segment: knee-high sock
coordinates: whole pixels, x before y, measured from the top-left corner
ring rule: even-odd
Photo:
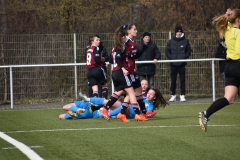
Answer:
[[[134,110],[135,114],[140,114],[139,105],[137,104],[131,104]]]
[[[93,97],[98,97],[98,92],[94,91],[93,92]]]
[[[111,108],[112,105],[118,100],[119,96],[113,93],[110,98],[105,107],[107,109]]]
[[[137,101],[143,114],[146,114],[146,110],[145,103],[143,100],[142,94],[141,96],[136,96]]]
[[[106,99],[108,98],[108,87],[103,87],[102,90],[102,97]]]
[[[228,105],[229,105],[229,103],[227,99],[225,98],[221,98],[212,103],[212,105],[207,109],[206,114],[206,118],[208,118],[214,113]]]
[[[122,105],[121,114],[126,114],[126,111],[129,106],[129,103],[127,102],[123,102]]]

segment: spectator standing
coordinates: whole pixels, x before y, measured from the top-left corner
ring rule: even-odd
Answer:
[[[138,59],[140,61],[152,61],[152,59],[154,63],[146,63],[138,64],[137,67],[138,73],[140,80],[147,79],[149,84],[150,88],[154,88],[154,76],[156,72],[156,67],[155,65],[159,59],[160,59],[161,55],[160,51],[159,51],[157,46],[151,40],[151,33],[147,32],[145,32],[144,34],[143,32],[143,37],[140,43],[138,44],[137,45],[137,50],[141,50],[143,47],[143,45],[146,45],[148,47],[144,52]]]
[[[176,26],[175,29],[175,36],[169,40],[165,51],[166,55],[169,60],[186,59],[188,59],[191,54],[191,48],[189,42],[189,40],[185,38],[185,34],[181,26]],[[170,63],[171,71],[170,75],[171,77],[171,99],[170,97],[169,101],[176,101],[176,86],[177,74],[179,74],[180,80],[180,91],[181,89],[180,101],[186,101],[185,96],[185,66],[188,64],[185,62],[172,62]]]

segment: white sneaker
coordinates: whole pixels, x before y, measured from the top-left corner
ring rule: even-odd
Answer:
[[[186,100],[184,95],[180,95],[180,100],[181,102],[185,102]]]
[[[176,101],[176,95],[171,95],[171,98],[168,100],[171,102]]]

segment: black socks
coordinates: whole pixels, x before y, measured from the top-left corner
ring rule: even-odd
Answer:
[[[119,98],[118,95],[117,95],[113,93],[107,103],[105,107],[107,109],[111,108],[111,107],[118,99]]]
[[[126,111],[129,106],[129,103],[125,102],[123,102],[122,105],[121,114],[126,114]]]
[[[145,102],[143,100],[142,94],[141,96],[136,96],[137,101],[143,114],[146,114]]]
[[[206,114],[206,118],[208,118],[214,113],[228,105],[229,105],[229,103],[227,99],[225,98],[221,98],[212,103],[212,105],[207,109]]]
[[[103,87],[102,90],[102,97],[106,99],[108,99],[108,87]]]

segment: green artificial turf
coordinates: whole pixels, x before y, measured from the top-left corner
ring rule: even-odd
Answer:
[[[239,101],[232,105],[228,106],[211,116],[211,120],[208,123],[208,131],[203,133],[198,125],[198,112],[207,109],[210,103],[172,103],[164,109],[160,109],[155,117],[149,118],[149,122],[137,122],[130,118],[130,123],[124,123],[116,119],[112,119],[109,121],[102,119],[61,120],[58,119],[58,115],[65,112],[60,108],[26,109],[0,110],[0,132],[1,132],[28,146],[42,158],[48,160],[74,160],[78,159],[89,160],[120,160],[124,159],[129,160],[142,160],[146,159],[153,160],[199,160],[205,159],[210,160],[235,160],[239,159],[240,153],[240,120],[239,116],[240,112]],[[19,159],[23,160],[30,159],[18,149],[0,137],[0,159],[6,160]]]

